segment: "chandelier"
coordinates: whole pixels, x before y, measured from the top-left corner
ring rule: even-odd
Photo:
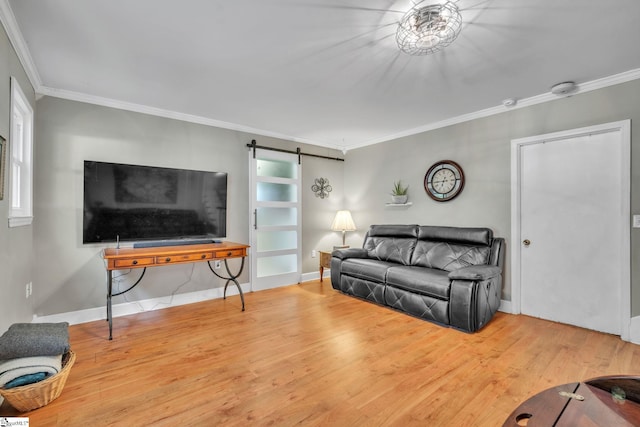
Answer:
[[[396,35],[396,39],[398,46],[402,51],[411,55],[425,55],[434,53],[451,44],[457,37],[461,29],[462,19],[458,7],[449,0],[443,4],[436,4],[421,6],[424,1],[417,4],[405,14],[399,23]]]

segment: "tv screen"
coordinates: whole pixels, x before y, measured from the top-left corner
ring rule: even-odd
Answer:
[[[226,237],[227,174],[225,173],[109,163],[94,161],[84,161],[84,172],[83,243],[187,239],[213,239]]]

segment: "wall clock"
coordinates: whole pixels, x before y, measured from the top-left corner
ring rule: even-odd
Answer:
[[[443,160],[437,162],[430,167],[425,176],[424,183],[425,192],[435,201],[442,202],[450,200],[456,197],[462,190],[464,186],[464,174],[462,169],[457,163],[450,160]]]

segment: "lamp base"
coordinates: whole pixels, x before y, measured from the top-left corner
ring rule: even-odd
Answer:
[[[349,245],[340,245],[338,246],[333,246],[333,250],[340,249],[344,249],[349,248]]]

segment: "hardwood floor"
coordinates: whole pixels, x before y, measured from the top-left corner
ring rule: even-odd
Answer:
[[[114,340],[110,342],[105,320],[70,326],[71,345],[78,357],[61,396],[50,404],[26,414],[32,426],[190,426],[235,425],[428,426],[500,426],[513,409],[528,397],[551,386],[611,374],[640,374],[640,346],[624,342],[618,337],[527,317],[499,313],[480,333],[468,334],[433,324],[335,292],[328,282],[315,281],[246,295],[247,311],[241,313],[239,297],[209,301],[114,319]],[[5,402],[0,409],[2,415],[16,415]]]

